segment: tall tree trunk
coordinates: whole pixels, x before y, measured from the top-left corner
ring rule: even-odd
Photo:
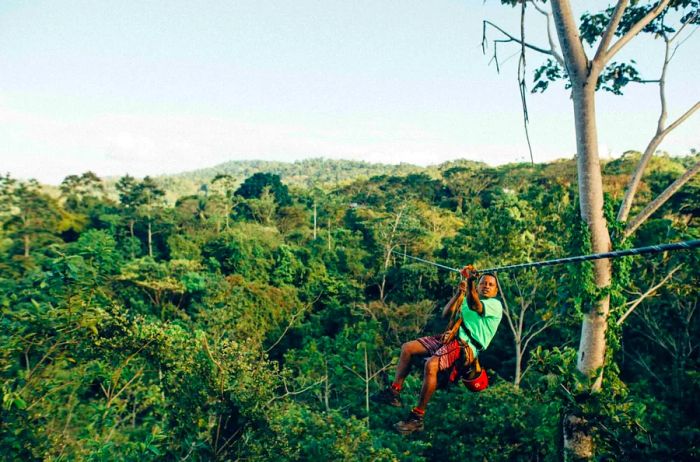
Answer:
[[[595,83],[597,79],[597,73],[594,69],[589,76],[581,82],[574,82],[573,95],[577,149],[577,162],[580,208],[582,218],[586,223],[590,233],[592,249],[594,253],[608,252],[612,249],[606,220],[603,213],[603,193],[602,178],[598,147],[595,111]],[[607,322],[610,298],[606,295],[596,300],[591,300],[590,307],[583,319],[578,354],[577,368],[588,377],[595,378],[591,391],[600,391],[605,355]],[[593,443],[590,425],[582,416],[572,414],[565,416],[563,423],[565,459],[587,460],[593,457]],[[611,276],[611,265],[609,259],[594,261],[594,283],[599,290],[610,286]]]
[[[552,0],[552,11],[565,65],[572,83],[577,153],[578,184],[581,216],[590,231],[592,251],[596,253],[610,251],[610,238],[603,212],[603,199],[602,176],[599,157],[595,111],[595,88],[598,77],[605,63],[603,59],[589,60],[583,47],[575,17],[568,0]],[[609,295],[591,302],[591,307],[583,318],[578,355],[577,368],[589,377],[596,379],[592,391],[600,390],[606,345],[605,338],[609,308]],[[563,417],[564,459],[582,460],[591,459],[594,451],[590,424],[582,416],[572,413]],[[596,260],[594,264],[594,278],[596,286],[601,289],[610,285],[611,269],[609,260]],[[605,52],[613,35],[613,30],[603,36],[600,50]],[[619,19],[618,9],[625,6],[619,3],[614,16]]]
[[[368,361],[367,348],[365,344],[364,349],[364,355],[365,377],[364,381],[365,383],[365,404],[367,419],[367,426],[369,431],[370,421],[370,409],[369,404],[370,400],[369,389],[369,384],[371,379],[369,375]]]
[[[134,232],[134,221],[133,219],[129,221],[129,225],[130,237],[133,239],[135,237]],[[135,257],[135,253],[133,249],[133,245],[130,245],[131,252],[131,259],[133,260]]]
[[[522,373],[522,347],[521,343],[518,339],[515,343],[515,368],[514,387],[517,389],[520,385]]]
[[[23,214],[21,218],[23,230],[24,232],[22,236],[23,248],[23,254],[24,258],[28,258],[30,255],[30,242],[29,231],[28,229],[30,224],[30,220],[27,214]]]
[[[330,412],[329,398],[330,392],[330,385],[329,381],[328,368],[327,360],[328,359],[324,358],[325,381],[324,388],[323,397],[323,401],[325,408],[325,412]]]
[[[379,286],[379,291],[380,301],[385,304],[386,292],[386,281],[387,271],[391,263],[391,257],[394,246],[391,243],[391,241],[389,241],[384,250],[385,259],[383,267],[382,280]]]
[[[328,218],[328,251],[330,252],[332,249],[332,235],[331,224],[331,220],[332,219]]]
[[[603,199],[602,176],[599,159],[595,110],[595,88],[599,75],[609,61],[668,6],[670,0],[660,0],[619,37],[615,38],[628,3],[628,0],[619,0],[602,35],[593,59],[589,60],[581,38],[578,25],[569,0],[551,0],[552,13],[566,71],[571,81],[576,133],[578,179],[581,215],[590,232],[592,251],[596,253],[606,252],[611,249],[610,237],[603,211]],[[584,316],[578,353],[577,368],[593,380],[592,391],[597,391],[601,388],[606,345],[606,333],[610,299],[608,295],[592,300],[590,309]],[[563,421],[565,459],[589,459],[593,457],[593,442],[590,425],[581,415],[569,414]],[[609,260],[595,260],[594,265],[594,281],[597,288],[603,291],[611,285],[611,265]]]
[[[149,256],[153,258],[152,243],[152,226],[150,220],[148,223],[147,232],[148,248]]]
[[[601,169],[598,151],[597,132],[595,116],[595,76],[591,75],[583,84],[575,85],[573,93],[577,147],[577,160],[579,193],[581,216],[586,223],[590,232],[592,249],[594,253],[610,252],[611,243],[606,220],[603,213],[603,190]],[[593,391],[599,390],[602,377],[600,369],[603,365],[606,345],[605,336],[609,311],[609,296],[605,296],[592,302],[591,307],[584,317],[578,353],[578,369],[589,377],[599,373]],[[598,289],[604,289],[610,285],[611,277],[611,265],[608,258],[594,261],[594,274],[595,284]]]

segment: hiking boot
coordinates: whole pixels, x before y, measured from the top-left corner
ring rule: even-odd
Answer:
[[[378,403],[392,406],[397,407],[401,407],[402,403],[400,393],[392,387],[390,386],[379,392],[372,395],[371,400]]]
[[[416,432],[423,431],[424,428],[423,417],[413,411],[411,411],[409,415],[406,419],[395,424],[395,428],[401,435],[406,436],[412,433]]]

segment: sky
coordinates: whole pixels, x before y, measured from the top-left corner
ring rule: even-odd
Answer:
[[[500,74],[490,61],[497,34],[490,34],[486,55],[482,51],[482,20],[488,19],[517,34],[520,12],[493,1],[413,1],[258,0],[162,1],[3,0],[0,4],[0,172],[57,185],[65,176],[90,170],[101,176],[172,174],[215,165],[226,161],[257,159],[287,161],[316,157],[425,165],[461,158],[483,161],[493,165],[529,160],[517,83],[517,46],[502,46]],[[631,149],[642,150],[655,131],[659,110],[657,86],[632,84],[622,97],[599,93],[597,104],[600,155],[606,159]],[[572,103],[561,82],[543,94],[528,94],[530,136],[536,163],[573,156],[575,149]],[[669,70],[667,89],[670,122],[700,98],[700,33],[691,35],[678,50]],[[662,54],[661,40],[635,40],[617,58],[636,58],[644,78],[658,78]],[[672,132],[660,148],[678,156],[700,148],[700,113]],[[528,9],[526,39],[545,47],[543,17]],[[543,61],[540,54],[527,52],[528,86],[532,87],[532,72]],[[573,1],[577,16],[592,5],[607,6],[607,2]]]

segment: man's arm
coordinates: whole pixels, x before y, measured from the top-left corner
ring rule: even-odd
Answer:
[[[461,281],[458,287],[458,290],[443,308],[442,316],[443,318],[451,316],[452,313],[461,306],[463,300],[467,289],[467,285],[465,281]]]
[[[460,307],[464,298],[467,288],[466,281],[461,281],[458,287],[458,290],[443,308],[442,317],[447,317],[451,315],[454,311]]]
[[[466,265],[461,271],[462,275],[467,279],[467,289],[466,294],[468,306],[471,310],[482,316],[484,313],[484,308],[481,302],[478,294],[476,281],[478,276],[478,274],[472,265]]]

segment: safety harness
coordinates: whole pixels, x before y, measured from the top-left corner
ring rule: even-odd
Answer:
[[[456,315],[464,300],[465,293],[461,292],[452,307],[450,319],[446,329],[442,336],[442,341],[445,346],[456,339],[460,347],[460,356],[449,372],[448,383],[453,383],[460,379],[465,386],[471,391],[476,392],[481,391],[488,387],[488,377],[482,368],[471,347],[459,337],[458,333],[460,329],[466,334],[472,344],[479,352],[483,350],[482,345],[473,336],[468,328],[464,326],[462,317]]]

